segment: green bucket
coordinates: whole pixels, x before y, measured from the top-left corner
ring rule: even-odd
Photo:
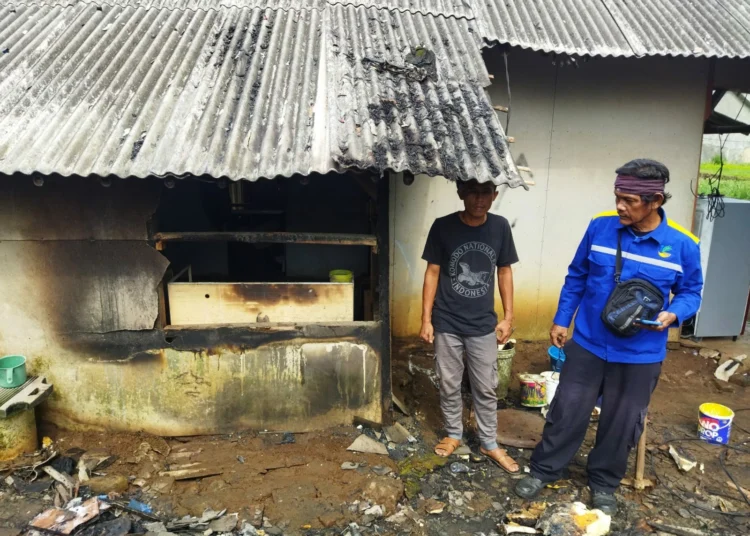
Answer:
[[[0,387],[5,388],[14,388],[22,385],[27,381],[26,368],[26,357],[18,355],[11,355],[0,358]]]

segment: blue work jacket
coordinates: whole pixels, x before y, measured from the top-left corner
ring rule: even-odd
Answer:
[[[698,238],[679,225],[667,218],[663,210],[659,208],[662,221],[656,229],[644,236],[638,236],[620,223],[616,211],[602,213],[593,218],[569,268],[561,294],[554,323],[568,328],[575,317],[574,341],[603,360],[621,363],[642,364],[662,362],[666,355],[667,331],[656,332],[643,329],[633,337],[619,337],[608,330],[600,317],[609,296],[617,284],[614,280],[618,234],[621,234],[622,262],[621,281],[636,278],[648,280],[661,290],[665,298],[666,310],[675,314],[678,320],[672,327],[693,317],[700,308],[703,281]]]

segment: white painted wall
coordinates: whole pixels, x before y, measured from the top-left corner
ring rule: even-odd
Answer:
[[[492,210],[510,220],[521,262],[515,265],[517,334],[519,338],[546,338],[566,269],[592,215],[615,207],[612,193],[615,168],[635,157],[650,157],[664,162],[671,169],[672,181],[668,188],[674,197],[666,207],[669,217],[690,228],[694,202],[689,185],[698,175],[708,74],[708,61],[658,58],[632,60],[593,59],[579,67],[555,67],[549,58],[532,52],[514,51],[509,58],[512,96],[512,112],[509,134],[518,140],[511,147],[517,164],[531,167],[535,184],[530,191],[502,189]],[[393,286],[393,332],[398,337],[418,334],[421,314],[421,289],[425,264],[420,260],[424,241],[433,219],[461,208],[453,184],[442,178],[418,177],[410,187],[394,178],[393,212],[395,220]],[[491,49],[486,55],[489,71],[496,77],[489,91],[494,104],[508,105],[501,56]]]

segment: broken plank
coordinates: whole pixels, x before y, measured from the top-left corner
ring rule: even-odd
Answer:
[[[204,467],[196,468],[165,471],[159,473],[160,476],[170,477],[177,481],[188,480],[216,476],[223,474],[223,470]]]
[[[648,525],[657,530],[678,536],[709,536],[708,534],[702,531],[695,529],[664,524],[648,521]]]
[[[64,486],[69,492],[72,492],[75,486],[75,484],[69,476],[59,472],[50,466],[43,467],[43,471],[49,475],[53,479]]]
[[[392,400],[394,404],[404,415],[408,416],[410,415],[407,406],[394,394],[392,394]]]

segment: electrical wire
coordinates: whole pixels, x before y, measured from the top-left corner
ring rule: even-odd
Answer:
[[[727,134],[723,139],[721,134],[719,134],[720,147],[719,154],[719,167],[717,171],[706,179],[708,183],[707,206],[706,218],[712,222],[718,218],[723,218],[725,214],[725,205],[723,196],[720,192],[724,166],[724,148],[729,136]],[[747,102],[748,98],[743,98],[741,106],[734,119],[737,122]]]
[[[719,455],[719,461],[722,468],[732,482],[737,487],[737,491],[748,505],[750,508],[750,499],[743,493],[742,488],[728,469],[725,464],[727,451],[732,450],[747,454],[750,454],[750,450],[728,445],[724,445]],[[689,502],[681,495],[676,492],[669,486],[665,486],[670,492],[691,507],[708,512],[724,515],[730,517],[750,517],[750,512],[746,513],[736,512],[725,512],[700,506]],[[671,443],[690,441],[703,441],[698,438],[678,438],[664,442],[661,446],[667,445]],[[656,471],[653,457],[653,453],[650,458],[651,468],[659,484],[661,484],[662,480]],[[740,445],[746,445],[750,440],[740,443]],[[743,411],[750,410],[750,408],[745,408],[738,411]]]
[[[727,475],[730,479],[745,502],[750,508],[750,498],[744,493],[742,488],[735,478],[730,472],[727,468],[725,462],[728,449],[724,449],[720,454],[719,459],[720,464],[722,468]]]
[[[511,101],[511,92],[509,72],[508,61],[508,55],[507,51],[503,52],[505,70],[506,84],[507,86],[508,102],[506,118],[505,132],[506,136],[509,134],[509,127],[511,115],[511,108],[512,110]]]
[[[683,502],[689,507],[697,509],[708,513],[724,515],[731,518],[750,517],[750,512],[746,513],[730,512],[724,512],[711,508],[706,507],[696,504],[690,502],[683,496],[668,485],[663,485],[670,493]],[[650,453],[650,463],[652,472],[656,479],[658,484],[662,484],[664,480],[660,477],[655,468],[653,453]]]

